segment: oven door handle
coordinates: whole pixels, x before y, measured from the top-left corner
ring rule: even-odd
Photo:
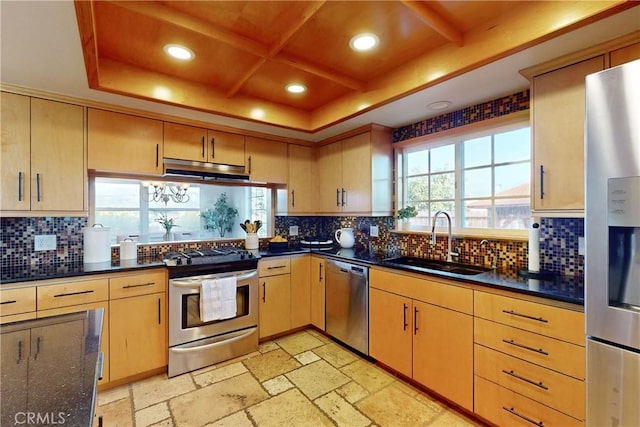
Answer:
[[[247,331],[234,337],[199,346],[187,347],[182,348],[180,347],[173,347],[169,349],[171,352],[182,353],[187,353],[200,351],[217,347],[223,345],[227,345],[233,342],[238,341],[245,338],[250,335],[256,333],[258,327],[252,327],[247,329]]]
[[[188,280],[174,279],[170,279],[170,285],[172,286],[184,288],[192,288],[195,286],[199,286],[201,280]],[[256,271],[252,271],[248,273],[237,275],[230,275],[217,277],[215,278],[220,278],[235,277],[238,282],[252,278],[258,274],[256,269]]]

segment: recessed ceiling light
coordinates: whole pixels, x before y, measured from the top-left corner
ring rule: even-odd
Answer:
[[[307,89],[305,85],[298,83],[291,83],[286,86],[286,90],[291,93],[295,93],[296,94],[305,92]]]
[[[186,47],[180,45],[174,44],[168,44],[163,47],[166,54],[174,58],[181,60],[191,60],[195,57],[195,53],[190,49]]]
[[[452,103],[449,101],[436,101],[427,105],[426,108],[433,111],[438,111],[443,110],[449,107]]]
[[[379,43],[379,38],[377,35],[370,33],[362,33],[364,34],[359,34],[351,38],[349,44],[352,49],[358,51],[365,51],[370,50],[376,47]]]

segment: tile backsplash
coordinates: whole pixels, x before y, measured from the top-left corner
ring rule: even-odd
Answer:
[[[336,229],[347,227],[353,228],[357,247],[382,256],[406,255],[441,259],[445,258],[446,236],[438,236],[436,246],[431,246],[429,234],[394,233],[395,222],[393,217],[323,216],[277,216],[275,220],[275,232],[288,238],[292,246],[298,245],[302,237],[312,237],[333,240]],[[0,264],[3,271],[36,267],[45,264],[56,265],[81,263],[83,258],[83,229],[87,224],[87,218],[63,217],[3,218],[1,220]],[[578,238],[584,236],[584,220],[580,218],[541,218],[540,247],[540,269],[557,272],[567,276],[584,276],[584,257],[578,253]],[[490,242],[491,250],[480,246],[480,239],[454,236],[453,245],[460,254],[460,261],[474,264],[490,266],[497,255],[496,263],[499,268],[511,270],[526,269],[528,261],[528,246],[526,241],[499,240],[495,239]],[[244,240],[230,240],[228,241],[174,242],[140,245],[138,252],[139,257],[155,258],[170,250],[188,250],[224,246],[243,246]],[[34,251],[35,235],[54,233],[57,237],[57,249],[48,251]],[[370,237],[370,225],[378,225],[379,237]],[[298,226],[298,236],[289,236],[289,226]],[[118,246],[112,248],[112,259],[117,260]],[[266,240],[262,239],[261,248],[266,249]]]

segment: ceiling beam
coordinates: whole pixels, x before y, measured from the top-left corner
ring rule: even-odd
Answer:
[[[422,20],[426,24],[441,35],[458,46],[463,46],[463,35],[457,27],[449,22],[441,15],[432,9],[426,2],[420,1],[412,1],[402,0],[401,2]]]
[[[270,48],[249,38],[241,36],[201,19],[168,7],[156,2],[145,1],[139,2],[120,1],[111,3],[140,14],[190,30],[207,37],[219,41],[263,59],[271,59],[278,62],[283,63],[354,90],[364,91],[366,86],[364,82],[349,77],[325,67],[323,67],[281,54],[275,54],[282,49],[287,40],[283,36],[280,41]],[[298,19],[295,25],[292,25],[286,33],[292,35],[322,6],[323,2],[314,2],[309,5]],[[244,79],[228,91],[229,95],[236,93],[243,84],[250,78],[251,74],[245,72]],[[263,64],[256,62],[254,66]],[[252,66],[251,73],[255,72]],[[275,56],[271,57],[272,51]]]
[[[305,4],[305,8],[299,16],[292,18],[288,27],[282,30],[278,41],[269,48],[269,55],[272,59],[281,50],[296,32],[300,30],[307,21],[324,5],[325,1],[309,2]]]

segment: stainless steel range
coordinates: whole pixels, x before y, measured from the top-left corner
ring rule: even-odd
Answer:
[[[163,259],[169,270],[169,351],[168,376],[171,377],[258,350],[258,284],[257,265],[259,256],[243,249],[235,248],[221,248],[201,251],[167,253]],[[222,320],[202,321],[200,301],[202,288],[206,281],[216,281],[230,278],[235,281],[236,291],[236,305],[235,316]]]

